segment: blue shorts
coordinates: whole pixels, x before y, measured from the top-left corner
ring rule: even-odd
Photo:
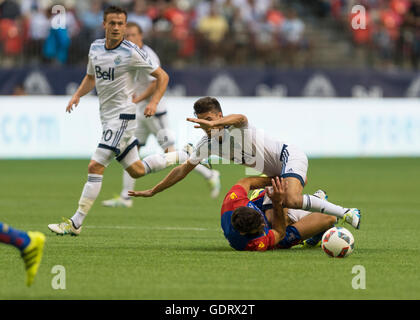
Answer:
[[[277,244],[275,248],[278,249],[288,249],[300,243],[301,243],[301,236],[298,230],[293,226],[289,226],[287,227],[286,228],[286,234],[284,238]]]

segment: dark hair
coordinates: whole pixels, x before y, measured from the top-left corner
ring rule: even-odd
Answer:
[[[143,34],[143,31],[141,27],[136,23],[132,22],[128,22],[127,24],[127,28],[132,27],[136,27],[139,33],[142,34]]]
[[[254,231],[260,228],[264,223],[264,219],[261,214],[254,209],[247,207],[243,206],[243,207],[236,208],[233,212],[231,219],[232,226],[240,233],[251,234],[251,231]]]
[[[211,111],[222,112],[222,110],[220,104],[217,99],[210,97],[204,97],[197,100],[194,104],[194,109],[195,115],[200,114],[206,113]]]
[[[115,6],[110,6],[106,8],[103,15],[103,20],[106,21],[107,15],[113,13],[122,14],[126,15],[125,16],[127,20],[127,12],[123,8]]]

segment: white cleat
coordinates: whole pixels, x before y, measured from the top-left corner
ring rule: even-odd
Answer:
[[[344,221],[351,225],[356,229],[360,229],[361,215],[361,213],[359,209],[355,208],[351,208],[345,213],[343,217],[343,221]]]
[[[215,170],[212,170],[212,176],[209,180],[208,178],[208,182],[211,188],[211,196],[213,199],[218,197],[220,193],[221,188],[220,175],[219,171]]]
[[[116,196],[115,198],[108,200],[102,201],[102,206],[116,208],[131,208],[133,204],[133,200],[131,199],[125,199],[119,196]]]
[[[63,222],[59,224],[49,224],[48,227],[50,230],[58,235],[65,235],[70,234],[68,235],[76,236],[80,234],[82,227],[80,226],[79,228],[75,228],[71,220],[69,219],[63,218]]]

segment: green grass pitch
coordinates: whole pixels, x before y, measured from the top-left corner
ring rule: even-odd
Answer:
[[[210,200],[208,187],[198,174],[193,173],[185,180],[167,191],[149,199],[136,199],[134,207],[129,209],[113,209],[101,207],[100,202],[119,193],[121,186],[121,168],[114,162],[106,171],[101,194],[85,221],[82,233],[79,237],[60,237],[49,232],[47,224],[60,222],[62,217],[71,217],[76,209],[78,200],[87,176],[87,160],[74,160],[0,161],[0,220],[16,228],[41,231],[48,235],[42,263],[32,288],[25,288],[23,264],[16,248],[0,244],[0,299],[266,299],[420,299],[420,197],[418,184],[420,180],[420,159],[391,158],[387,159],[311,159],[308,174],[309,182],[305,190],[311,193],[320,188],[328,192],[330,201],[347,206],[361,207],[363,217],[360,231],[349,228],[355,238],[355,249],[352,255],[344,259],[329,258],[319,249],[303,249],[297,248],[267,252],[237,252],[230,248],[220,228],[220,208],[225,192],[246,173],[242,166],[220,165],[223,188],[218,200]],[[362,265],[366,271],[366,289],[352,289],[352,267]],[[51,287],[54,275],[51,270],[57,264],[65,267],[66,290],[56,290]],[[137,189],[150,188],[166,174],[166,171],[148,176],[137,182]]]

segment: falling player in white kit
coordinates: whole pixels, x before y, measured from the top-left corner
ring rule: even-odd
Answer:
[[[135,83],[135,95],[133,102],[137,103],[136,121],[137,125],[134,135],[138,140],[140,148],[145,146],[149,135],[154,135],[164,152],[174,152],[175,138],[168,126],[167,111],[164,102],[161,100],[157,107],[156,113],[151,117],[144,116],[144,110],[148,103],[156,88],[156,79],[149,75],[139,71]],[[133,43],[146,52],[153,63],[160,66],[160,60],[154,51],[148,46],[143,43],[143,33],[141,28],[138,24],[128,21],[126,30],[125,39]],[[123,187],[120,195],[112,199],[103,201],[102,205],[108,207],[131,207],[133,202],[131,197],[128,196],[128,191],[134,189],[136,179],[132,178],[125,170],[123,173]],[[211,190],[211,197],[216,199],[219,194],[221,187],[219,173],[217,170],[212,170],[200,164],[194,169],[199,173],[207,180]]]
[[[151,61],[147,53],[132,43],[124,39],[126,25],[127,13],[119,7],[111,6],[104,11],[104,26],[106,38],[94,41],[90,47],[87,73],[81,84],[67,106],[66,111],[70,113],[79,102],[80,98],[88,93],[96,86],[100,103],[100,117],[103,128],[102,138],[88,166],[88,178],[79,201],[78,209],[71,219],[64,219],[63,223],[47,225],[50,230],[61,235],[69,234],[74,235],[80,234],[82,223],[100,192],[104,172],[106,168],[115,157],[132,178],[138,178],[176,163],[182,163],[187,156],[185,152],[173,153],[162,155],[152,155],[140,161],[137,147],[139,143],[134,136],[136,111],[136,104],[132,101],[135,87],[134,82],[139,73],[145,76],[151,75],[156,78],[156,88],[153,94],[144,110],[144,117],[151,117],[156,113],[156,109],[167,87],[169,78],[165,71]]]
[[[285,207],[291,209],[300,209],[312,212],[319,212],[335,216],[350,224],[358,230],[360,223],[360,210],[356,209],[343,208],[316,196],[307,194],[302,194],[305,183],[308,166],[308,160],[305,154],[294,146],[272,139],[249,124],[246,116],[239,114],[223,115],[219,102],[215,98],[205,97],[195,101],[194,108],[196,118],[188,118],[187,120],[196,124],[195,128],[201,128],[207,133],[197,144],[194,152],[184,164],[176,167],[159,183],[154,188],[143,191],[130,191],[128,195],[140,197],[150,197],[172,186],[182,179],[201,161],[211,155],[217,155],[221,158],[256,169],[270,177],[280,176],[287,182]]]

